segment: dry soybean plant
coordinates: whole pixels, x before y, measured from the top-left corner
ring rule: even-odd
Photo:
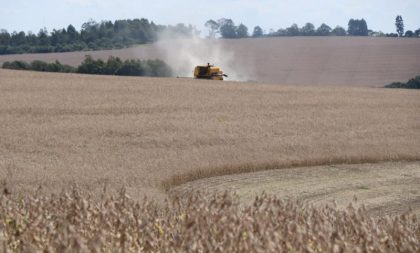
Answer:
[[[105,196],[101,199],[93,199],[78,190],[48,197],[36,196],[21,197],[3,193],[0,199],[0,252],[420,252],[420,224],[415,215],[407,214],[394,217],[371,218],[363,208],[355,208],[350,205],[346,210],[339,210],[333,206],[314,207],[306,204],[278,199],[274,196],[261,195],[250,205],[239,204],[238,197],[233,193],[210,195],[194,192],[181,197],[174,197],[159,205],[146,199],[140,203],[134,201],[122,190],[119,195]]]

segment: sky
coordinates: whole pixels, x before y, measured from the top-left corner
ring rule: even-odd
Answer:
[[[364,18],[367,22],[370,29],[387,33],[395,31],[395,19],[396,15],[402,15],[406,30],[415,30],[420,28],[420,0],[309,0],[305,1],[299,0],[174,0],[46,0],[0,0],[0,29],[5,29],[10,32],[17,31],[31,31],[36,33],[45,26],[49,31],[66,27],[72,23],[79,31],[82,24],[90,19],[98,21],[122,19],[145,18],[162,25],[174,25],[178,23],[191,24],[201,30],[204,37],[207,33],[203,24],[210,19],[230,18],[237,24],[243,23],[252,31],[255,26],[259,25],[267,32],[281,28],[285,28],[295,23],[301,27],[307,22],[311,22],[317,27],[323,23],[329,24],[333,29],[337,24],[346,28],[350,18],[360,19]]]

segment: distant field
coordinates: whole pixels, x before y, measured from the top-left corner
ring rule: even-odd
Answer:
[[[405,81],[420,74],[420,40],[404,38],[324,37],[291,37],[285,38],[246,39],[236,40],[205,40],[193,43],[167,42],[166,46],[159,44],[145,45],[126,49],[106,51],[63,53],[0,56],[0,64],[5,61],[18,60],[31,61],[37,59],[48,61],[58,60],[63,63],[73,65],[79,65],[87,53],[97,58],[106,58],[111,55],[120,57],[124,59],[137,58],[160,58],[168,61],[175,68],[184,68],[183,72],[177,75],[191,75],[192,65],[212,62],[223,67],[234,78],[241,80],[251,80],[288,85],[331,86],[362,86],[369,87],[382,86],[395,81]]]
[[[420,160],[420,91],[410,90],[340,87],[300,87],[247,83],[200,81],[191,79],[118,77],[44,73],[0,70],[0,177],[2,185],[15,193],[22,193],[38,189],[45,193],[57,192],[75,185],[96,194],[105,190],[112,191],[125,186],[129,195],[138,200],[145,194],[160,197],[165,196],[163,182],[168,186],[177,185],[197,178],[256,170],[282,168],[289,166],[296,166],[385,161]]]

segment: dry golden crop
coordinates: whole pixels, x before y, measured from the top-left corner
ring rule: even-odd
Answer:
[[[252,83],[214,82],[183,79],[116,77],[26,72],[0,70],[0,179],[5,179],[11,193],[31,192],[42,186],[42,194],[56,193],[75,184],[93,193],[100,193],[105,186],[110,190],[126,187],[129,194],[139,200],[145,194],[156,197],[165,197],[162,183],[167,182],[169,186],[204,177],[267,169],[283,168],[287,166],[410,160],[420,160],[420,92],[413,90],[395,90],[374,88],[296,87]]]
[[[420,252],[420,224],[416,216],[405,214],[395,217],[386,217],[375,219],[368,216],[363,208],[355,209],[351,205],[344,211],[338,210],[332,206],[314,207],[291,201],[283,201],[272,196],[262,195],[256,198],[252,204],[241,206],[234,195],[228,193],[208,196],[198,193],[193,193],[182,199],[173,199],[160,206],[147,200],[139,204],[129,198],[123,189],[118,196],[104,196],[100,201],[96,202],[77,190],[56,196],[40,197],[36,195],[21,197],[3,194],[0,198],[0,250],[14,252],[246,252]]]
[[[420,140],[420,95],[419,91],[358,88],[316,87],[296,87],[251,83],[222,83],[181,79],[170,79],[88,76],[0,70],[0,177],[3,194],[0,200],[0,247],[12,251],[84,251],[215,252],[342,252],[419,252],[419,223],[412,214],[374,219],[363,209],[350,208],[344,211],[329,207],[314,207],[261,195],[252,205],[239,205],[232,195],[208,196],[194,194],[182,199],[174,199],[162,205],[147,201],[137,202],[145,194],[161,200],[165,197],[164,186],[169,187],[199,178],[291,166],[411,160],[419,160]],[[110,192],[125,187],[120,196],[110,197]],[[82,190],[68,192],[76,183]]]

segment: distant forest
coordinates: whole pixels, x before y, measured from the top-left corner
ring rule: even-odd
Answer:
[[[123,48],[138,44],[152,43],[158,40],[159,34],[166,34],[174,36],[187,36],[198,35],[200,32],[194,27],[190,25],[178,24],[174,26],[168,26],[158,25],[146,19],[125,19],[127,20],[106,21],[98,22],[91,20],[82,25],[80,32],[72,25],[65,28],[48,32],[45,28],[40,30],[37,34],[30,32],[26,33],[22,31],[9,33],[7,30],[0,30],[0,54],[42,53],[59,52],[80,51]],[[392,33],[386,34],[369,30],[367,22],[363,19],[350,19],[348,25],[347,29],[339,26],[332,28],[326,24],[322,24],[317,28],[311,23],[307,23],[301,28],[296,23],[287,28],[283,28],[266,32],[259,26],[255,26],[251,34],[248,29],[244,24],[235,25],[234,20],[223,18],[216,21],[210,20],[205,23],[205,27],[209,30],[209,38],[219,37],[228,39],[291,36],[376,36],[399,37],[420,37],[420,28],[414,31],[409,30],[404,33],[404,24],[401,16],[397,16],[395,22],[398,33]]]
[[[9,33],[5,30],[0,30],[0,54],[40,53],[79,51],[109,49],[122,48],[137,44],[142,44],[151,43],[157,41],[159,33],[165,33],[180,36],[190,36],[197,33],[196,29],[190,25],[178,24],[175,26],[166,26],[158,25],[145,19],[126,20],[106,21],[98,22],[91,20],[83,24],[80,32],[72,25],[62,29],[54,29],[50,34],[45,28],[40,30],[37,34],[32,33],[18,32]]]

